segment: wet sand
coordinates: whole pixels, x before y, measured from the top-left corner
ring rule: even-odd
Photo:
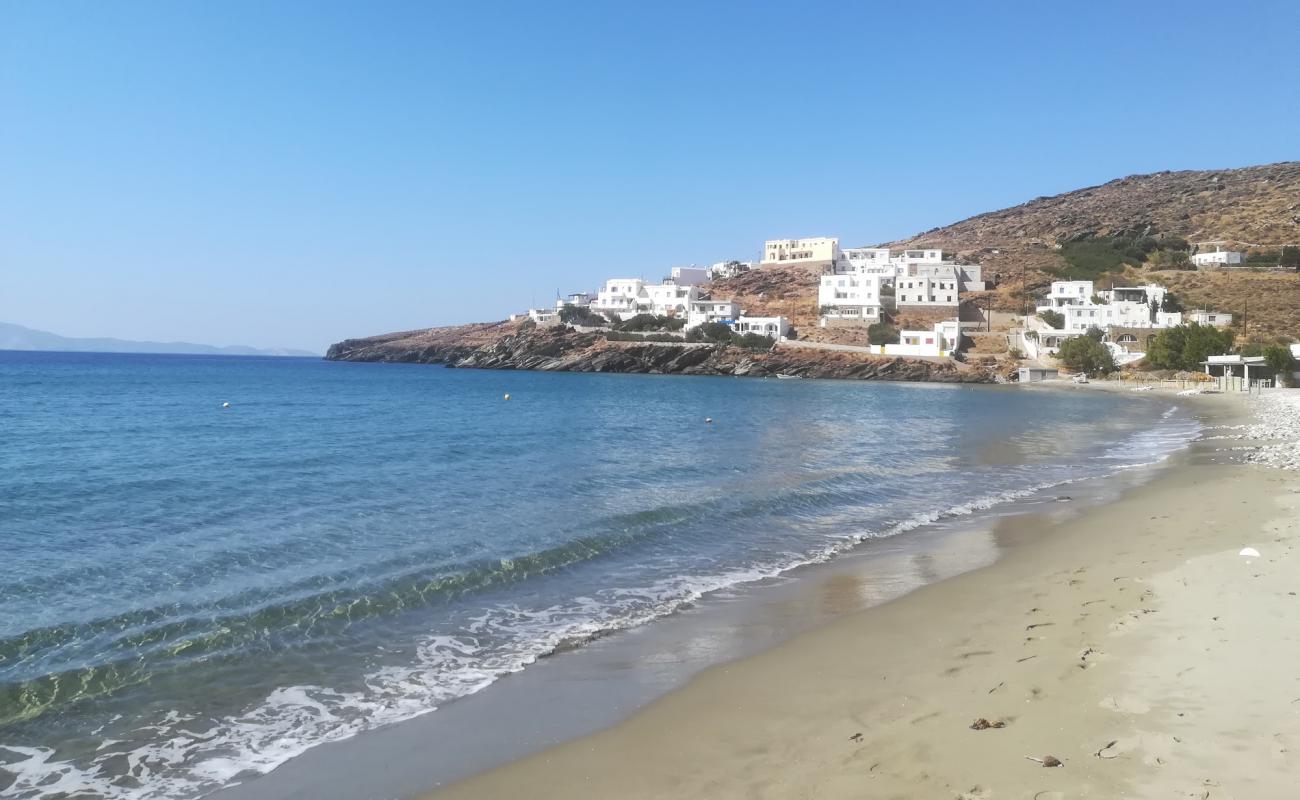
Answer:
[[[876,608],[851,614],[749,658],[715,667],[618,725],[457,783],[429,796],[438,800],[527,796],[538,798],[895,798],[1292,798],[1300,732],[1300,682],[1293,667],[1300,659],[1300,554],[1300,481],[1296,474],[1230,462],[1226,444],[1200,442],[1152,481],[1111,503],[1062,522],[1044,514],[1008,517],[994,531],[1003,557],[990,566],[933,584]],[[1220,422],[1243,406],[1237,398],[1197,400]],[[1263,553],[1258,560],[1237,555],[1247,545]],[[978,718],[994,727],[971,730]],[[1048,755],[1064,766],[1043,767]]]

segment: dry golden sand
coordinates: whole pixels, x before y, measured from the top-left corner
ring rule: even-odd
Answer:
[[[715,668],[620,724],[436,792],[437,800],[485,798],[1187,798],[1251,800],[1300,797],[1300,575],[1297,476],[1244,465],[1214,463],[1203,446],[1154,480],[1113,503],[1062,523],[1027,516],[1011,519],[996,532],[1007,555],[989,567],[940,583],[810,632],[757,656]],[[1026,758],[1051,755],[1065,763],[1050,769]],[[1259,560],[1237,556],[1244,545],[1258,548]],[[978,717],[1006,726],[971,730]]]

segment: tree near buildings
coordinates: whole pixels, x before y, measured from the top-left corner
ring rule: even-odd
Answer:
[[[1211,355],[1223,355],[1231,349],[1234,337],[1230,331],[1193,323],[1161,330],[1148,350],[1146,360],[1151,367],[1159,369],[1184,370],[1198,370],[1201,363]]]
[[[1057,357],[1068,369],[1092,376],[1104,375],[1115,371],[1117,367],[1110,351],[1100,339],[1091,335],[1085,335],[1068,338],[1061,343]]]

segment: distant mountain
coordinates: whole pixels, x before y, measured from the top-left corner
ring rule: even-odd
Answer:
[[[111,338],[79,338],[67,337],[14,324],[0,322],[0,350],[166,354],[274,356],[316,356],[320,354],[307,351],[283,348],[262,349],[246,346],[215,346],[182,342],[162,342],[134,341]]]

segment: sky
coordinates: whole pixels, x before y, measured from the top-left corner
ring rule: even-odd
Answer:
[[[341,338],[503,317],[614,277],[661,278],[673,266],[758,258],[764,239],[832,235],[853,246],[893,240],[975,214],[1138,172],[1242,166],[1300,158],[1300,2],[889,2],[406,2],[248,2],[0,0],[0,320],[67,335],[323,349]]]

